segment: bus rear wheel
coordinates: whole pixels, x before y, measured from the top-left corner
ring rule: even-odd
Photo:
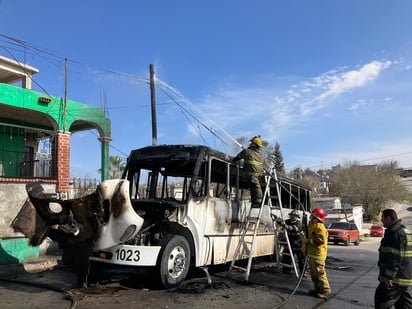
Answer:
[[[163,285],[167,288],[173,288],[179,286],[183,281],[186,277],[188,273],[190,265],[190,248],[188,242],[185,237],[178,235],[167,235],[163,241],[162,249],[161,249],[158,268],[160,273],[160,278]]]

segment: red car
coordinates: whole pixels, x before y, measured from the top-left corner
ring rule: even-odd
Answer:
[[[384,230],[382,226],[380,225],[372,225],[370,229],[370,236],[373,237],[382,237],[384,233]]]
[[[360,243],[360,233],[357,227],[354,223],[344,222],[333,222],[328,228],[328,238],[329,242],[333,242],[335,244],[342,243],[348,247],[350,243],[354,243],[357,247]]]

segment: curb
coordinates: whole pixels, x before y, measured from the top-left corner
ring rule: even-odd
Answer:
[[[32,273],[33,272],[39,272],[54,268],[55,266],[59,265],[60,257],[55,256],[57,257],[46,257],[43,261],[43,259],[38,261],[32,262],[27,262],[22,264],[24,269],[24,271]]]
[[[16,275],[24,273],[35,273],[44,271],[52,269],[60,264],[61,256],[40,256],[38,260],[34,261],[30,261],[21,263],[7,264],[0,264],[0,275],[5,276]]]

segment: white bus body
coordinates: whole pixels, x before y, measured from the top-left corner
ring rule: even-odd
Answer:
[[[191,266],[201,267],[231,262],[241,234],[242,225],[245,221],[251,205],[248,185],[242,176],[242,171],[230,156],[224,154],[204,146],[190,145],[162,145],[146,147],[132,151],[127,163],[121,186],[129,186],[128,193],[122,197],[131,205],[138,218],[134,226],[140,226],[138,233],[127,233],[128,226],[121,224],[112,224],[102,231],[91,258],[92,266],[99,269],[114,266],[152,267],[156,269],[163,285],[168,288],[178,286],[185,278]],[[310,211],[311,205],[310,189],[286,178],[279,178],[281,195],[277,196],[275,184],[270,188],[272,208],[264,204],[255,248],[254,256],[263,256],[275,254],[275,230],[271,215],[285,217],[293,208],[305,212]],[[128,239],[110,246],[104,244],[113,244],[113,235],[129,235]],[[282,205],[283,213],[279,213],[279,205]],[[260,209],[251,209],[256,212]]]

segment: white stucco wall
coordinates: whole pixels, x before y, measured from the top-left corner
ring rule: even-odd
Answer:
[[[20,237],[24,235],[14,232],[10,225],[23,205],[27,198],[27,194],[24,183],[0,183],[0,237],[1,239],[13,237]],[[42,184],[45,192],[50,193],[55,193],[55,188],[56,188],[54,184]]]

